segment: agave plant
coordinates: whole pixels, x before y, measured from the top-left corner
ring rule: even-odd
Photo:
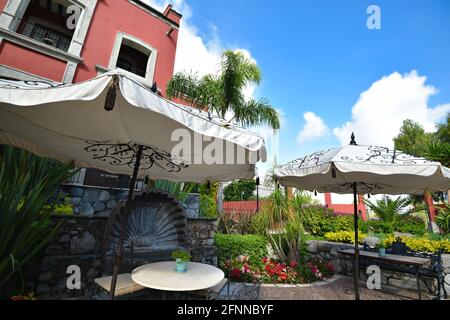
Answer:
[[[67,180],[72,173],[72,165],[64,165],[54,161],[37,157],[25,151],[8,147],[2,147],[0,157],[0,288],[33,257],[37,254],[54,234],[56,227],[51,227],[49,217],[51,213],[48,204],[49,199],[55,195],[61,183]]]
[[[158,190],[166,192],[174,197],[179,201],[183,203],[185,202],[188,196],[192,191],[195,186],[195,183],[174,182],[165,180],[157,180],[152,182],[150,186],[151,189]]]

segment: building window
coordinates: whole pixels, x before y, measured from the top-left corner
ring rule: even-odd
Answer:
[[[67,36],[62,33],[41,25],[39,24],[35,24],[31,32],[30,37],[31,38],[60,49],[66,51],[68,51],[71,41],[71,37]]]
[[[73,4],[67,0],[31,0],[25,12],[17,32],[43,43],[57,48],[67,52],[69,49],[72,39],[74,31],[67,28],[66,21],[68,17],[67,11],[67,7]]]
[[[119,68],[142,77],[146,83],[152,85],[153,83],[155,69],[157,56],[157,50],[143,41],[133,36],[122,32],[118,32],[116,37],[108,67],[108,69],[114,69]]]
[[[120,48],[119,55],[117,61],[116,67],[120,68],[145,78],[146,73],[146,69],[149,59],[149,55],[148,55],[125,44],[122,44]]]

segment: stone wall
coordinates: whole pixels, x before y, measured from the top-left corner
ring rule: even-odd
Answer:
[[[128,189],[108,188],[85,186],[61,185],[59,192],[58,199],[68,198],[73,207],[75,215],[90,217],[109,216],[113,208],[116,206],[117,202],[125,198],[128,194]],[[199,194],[191,193],[187,198],[184,204],[186,216],[188,218],[197,218],[199,215]]]
[[[53,224],[60,224],[59,229],[46,248],[40,262],[40,269],[38,273],[38,279],[34,280],[35,291],[41,299],[54,299],[83,298],[90,299],[98,289],[94,282],[95,278],[104,275],[104,269],[102,259],[102,242],[107,219],[105,215],[94,215],[90,217],[76,215],[67,217],[53,216]],[[214,243],[214,236],[217,224],[217,219],[187,219],[187,247],[191,252],[193,261],[217,265],[217,255]],[[81,289],[68,290],[66,283],[69,275],[66,268],[71,265],[76,265],[80,267],[81,273]]]
[[[215,245],[214,240],[215,233],[217,229],[218,219],[202,218],[195,218],[193,219],[188,219],[188,249],[191,253],[193,261],[217,265],[217,249]]]
[[[125,198],[128,194],[128,190],[122,189],[105,188],[97,187],[83,186],[61,185],[59,193],[59,199],[66,197],[70,199],[70,202],[73,206],[75,215],[90,217],[108,216],[117,203],[119,201]]]
[[[331,262],[333,265],[335,272],[345,275],[352,275],[353,266],[350,260],[337,252],[340,250],[351,249],[355,248],[353,244],[339,243],[326,241],[312,240],[308,240],[308,252],[312,254],[312,255]],[[360,246],[361,251],[363,246]]]

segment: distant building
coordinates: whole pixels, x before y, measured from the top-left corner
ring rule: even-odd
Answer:
[[[333,210],[336,215],[354,215],[353,195],[342,195],[327,193],[319,193],[316,195],[308,192],[312,197],[325,207]],[[224,213],[234,213],[238,214],[240,213],[247,214],[256,213],[257,209],[257,200],[250,200],[248,201],[224,201],[223,206]],[[363,196],[358,196],[358,207],[357,207],[360,217],[365,220],[368,218],[366,205],[365,205]],[[264,205],[265,199],[259,201],[260,208]]]

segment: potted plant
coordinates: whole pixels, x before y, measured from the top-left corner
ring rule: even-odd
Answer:
[[[386,247],[384,239],[384,237],[379,237],[379,241],[377,245],[375,246],[377,247],[379,256],[386,256]]]
[[[191,258],[191,256],[188,251],[179,249],[176,249],[178,250],[173,251],[171,256],[176,262],[176,269],[174,269],[178,272],[186,272],[187,268],[187,262],[189,262]]]

